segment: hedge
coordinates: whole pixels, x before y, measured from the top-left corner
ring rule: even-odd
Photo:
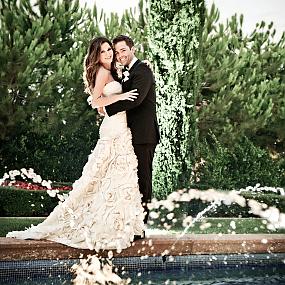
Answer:
[[[202,217],[229,218],[254,218],[259,217],[250,213],[250,209],[248,206],[242,207],[235,203],[231,204],[233,205],[228,206],[223,204],[215,209],[209,211]],[[173,210],[174,216],[173,218],[177,219],[176,226],[182,227],[183,219],[187,216],[196,217],[198,213],[204,210],[204,209],[211,204],[200,200],[194,199],[189,202],[178,202],[179,206]],[[247,201],[251,199],[267,204],[269,206],[274,206],[278,208],[281,212],[285,213],[285,197],[280,195],[268,193],[255,193],[245,192],[241,194]],[[164,223],[170,224],[173,222],[167,218],[168,210],[161,208],[157,210],[159,214],[159,218],[153,220],[155,226],[159,227],[164,225]]]
[[[58,202],[58,198],[49,196],[46,191],[42,190],[31,191],[18,189],[11,187],[0,187],[0,194],[1,198],[0,205],[0,216],[5,217],[13,216],[32,217],[36,217],[47,216],[54,208]],[[241,207],[236,204],[229,205],[231,206],[222,205],[213,210],[209,211],[204,217],[254,217],[254,215],[249,212],[249,207]],[[247,199],[254,199],[259,202],[265,203],[269,206],[276,206],[281,212],[285,213],[285,197],[283,196],[271,193],[257,193],[245,192],[241,195]],[[175,216],[177,219],[187,215],[196,216],[201,211],[211,204],[198,200],[192,200],[189,202],[181,202],[179,208],[174,209]],[[159,210],[162,212],[161,216],[166,216],[165,210],[161,209]],[[68,191],[60,191],[60,193],[68,193]]]
[[[57,197],[50,197],[45,190],[37,190],[33,191],[29,190],[24,190],[12,187],[0,187],[0,198],[1,196],[0,205],[0,216],[5,217],[37,217],[46,216],[52,211],[59,201]],[[70,192],[68,191],[60,191],[61,194]]]

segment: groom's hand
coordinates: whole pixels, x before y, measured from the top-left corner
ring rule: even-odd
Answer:
[[[102,116],[105,116],[106,114],[106,113],[103,107],[98,107],[100,108],[97,108],[98,113]]]

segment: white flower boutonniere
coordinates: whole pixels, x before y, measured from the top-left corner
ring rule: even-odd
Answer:
[[[124,82],[128,80],[129,80],[129,75],[130,75],[128,70],[127,70],[123,72],[124,77],[123,80]]]

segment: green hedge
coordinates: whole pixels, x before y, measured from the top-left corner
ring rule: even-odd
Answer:
[[[283,187],[285,182],[285,158],[280,157],[275,159],[271,158],[270,154],[265,150],[253,144],[248,138],[244,137],[238,140],[231,146],[224,145],[218,141],[214,135],[208,141],[205,140],[200,144],[201,156],[205,162],[204,164],[199,166],[195,174],[200,180],[199,183],[206,184],[211,188],[218,189],[238,189],[247,187],[249,185],[255,185],[259,183],[261,185],[267,185],[273,187]]]
[[[191,172],[191,167],[195,159],[197,148],[198,137],[197,126],[197,112],[195,107],[200,91],[200,77],[201,37],[204,18],[204,0],[180,0],[176,1],[168,0],[161,0],[159,1],[150,1],[148,26],[149,30],[150,55],[150,61],[154,63],[157,97],[157,112],[160,129],[161,140],[156,150],[156,154],[154,158],[153,184],[156,197],[164,198],[176,189],[180,188],[189,187],[189,183]]]
[[[46,216],[51,212],[58,203],[58,199],[51,197],[44,191],[39,190],[35,191],[30,191],[18,189],[11,187],[0,187],[0,194],[1,198],[0,203],[0,216],[4,217],[11,216],[27,216],[31,217]],[[221,205],[215,210],[210,211],[204,216],[209,217],[251,217],[255,216],[251,214],[248,207],[241,207],[236,204],[229,205],[231,206]],[[285,213],[285,197],[283,196],[271,193],[254,193],[246,192],[241,194],[247,199],[255,199],[255,200],[266,204],[269,206],[276,206],[281,212]],[[192,200],[189,202],[181,202],[180,207],[174,210],[175,216],[176,218],[180,218],[186,215],[196,216],[201,211],[207,207],[210,203],[205,203],[199,200]],[[165,210],[159,210],[163,213],[161,216],[165,217],[166,215]],[[62,191],[59,193],[68,193],[68,191]]]
[[[98,127],[96,123],[96,114],[92,119],[88,119],[83,123],[87,126],[80,126],[80,128],[74,131],[70,130],[68,134],[61,132],[54,134],[39,134],[32,132],[24,132],[13,137],[13,139],[7,143],[0,146],[0,174],[2,177],[4,173],[11,170],[20,170],[22,167],[27,169],[32,168],[45,180],[60,181],[75,181],[81,176],[82,170],[87,161],[91,151],[95,146],[98,139]]]
[[[36,217],[47,216],[54,208],[58,203],[58,197],[50,197],[45,190],[35,190],[37,191],[24,190],[11,187],[0,187],[0,198],[1,196],[0,205],[0,216],[3,217],[15,216],[16,217]],[[60,191],[60,193],[68,193],[68,191]]]
[[[215,209],[208,212],[203,217],[212,217],[219,218],[217,217],[237,218],[241,218],[258,217],[249,212],[249,206],[243,207],[239,206],[239,205],[235,203],[229,206],[223,204]],[[196,217],[198,213],[204,210],[204,209],[211,204],[200,200],[195,199],[188,202],[179,202],[179,208],[176,208],[173,210],[174,216],[177,220],[177,226],[182,226],[183,217],[191,215],[192,217]],[[269,206],[274,206],[278,208],[281,212],[285,213],[285,197],[280,195],[269,193],[255,193],[245,192],[241,195],[248,200],[253,199],[259,202],[265,203]],[[159,219],[152,220],[155,225],[161,225],[166,222],[171,223],[166,217],[168,213],[167,209],[160,208],[158,211],[160,212]]]

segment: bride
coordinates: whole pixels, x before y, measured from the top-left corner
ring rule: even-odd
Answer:
[[[130,246],[135,235],[142,235],[144,228],[144,212],[141,202],[141,195],[139,191],[137,172],[137,159],[133,150],[131,133],[127,125],[126,112],[124,111],[110,117],[105,116],[99,130],[100,136],[95,148],[89,156],[86,164],[83,169],[82,175],[73,185],[73,189],[66,200],[55,207],[53,211],[42,223],[22,231],[9,232],[6,236],[21,239],[45,239],[61,243],[72,247],[88,249],[99,251],[101,249],[115,249],[119,251]],[[120,83],[114,80],[115,75],[114,60],[114,53],[111,42],[102,36],[91,41],[84,63],[84,78],[86,89],[92,98],[92,107],[97,108],[106,106],[121,100],[136,100],[138,93],[134,90],[124,93]]]

